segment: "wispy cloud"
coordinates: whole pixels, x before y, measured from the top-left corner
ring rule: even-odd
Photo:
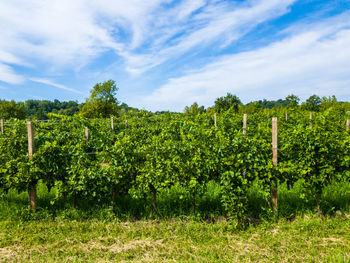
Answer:
[[[56,88],[68,91],[80,94],[84,94],[78,90],[70,88],[67,87],[61,84],[59,84],[55,83],[50,80],[41,78],[30,78],[31,81],[43,84],[54,87],[56,87]]]
[[[226,45],[233,41],[256,25],[262,22],[285,13],[290,5],[297,0],[252,0],[241,3],[228,1],[204,0],[184,0],[175,2],[168,0],[131,0],[126,2],[122,0],[111,1],[107,0],[53,0],[49,1],[33,0],[0,1],[0,24],[7,26],[0,29],[0,49],[1,55],[6,54],[7,60],[13,63],[21,61],[38,61],[46,63],[56,71],[61,68],[70,67],[79,69],[106,51],[112,50],[125,59],[126,71],[139,73],[161,64],[192,49],[201,47],[217,41],[222,45]]]
[[[164,85],[145,98],[141,103],[152,109],[164,109],[164,106],[181,111],[185,105],[189,105],[195,101],[208,106],[212,104],[215,98],[229,92],[237,94],[246,102],[263,98],[277,99],[282,98],[290,93],[294,93],[304,98],[313,94],[326,95],[350,96],[350,69],[349,65],[350,57],[350,29],[350,13],[345,13],[337,17],[317,23],[304,25],[300,28],[299,32],[295,29],[286,32],[291,32],[282,40],[270,44],[266,47],[247,52],[219,57],[216,61],[205,66],[196,71],[177,78],[171,79]]]
[[[268,21],[278,18],[293,11],[292,6],[301,2],[296,0],[255,0],[237,1],[215,0],[75,0],[13,0],[0,2],[0,24],[5,26],[0,27],[0,81],[8,84],[25,85],[28,80],[78,94],[80,100],[90,83],[101,81],[98,76],[122,76],[125,86],[132,86],[131,81],[143,79],[165,84],[151,93],[149,86],[143,85],[149,90],[141,92],[152,95],[133,101],[139,106],[154,110],[167,108],[180,111],[184,106],[196,101],[202,104],[211,105],[215,98],[229,92],[237,93],[243,100],[247,101],[266,97],[279,98],[294,92],[303,97],[318,91],[320,95],[339,94],[350,95],[345,87],[349,86],[349,41],[350,14],[346,13],[326,19],[319,16],[316,24],[313,18],[295,19],[290,27],[271,34],[283,40],[266,39],[264,47],[258,49],[252,44],[249,52],[239,53],[231,49],[237,41]],[[83,92],[55,82],[53,76],[61,75],[66,76],[67,72],[77,82],[87,76],[89,80],[81,84],[79,88]],[[178,67],[172,72],[164,72],[180,61],[188,62],[182,67]],[[166,74],[162,76],[156,75],[161,70]],[[201,67],[195,69],[194,64]],[[166,79],[170,75],[175,77]],[[224,56],[217,54],[230,54]]]
[[[24,79],[25,80],[23,76],[20,75],[15,73],[13,69],[9,66],[5,64],[2,64],[0,60],[0,81],[5,82],[11,84],[18,84],[23,83]]]
[[[254,1],[248,1],[240,5],[229,2],[221,2],[213,1],[206,4],[202,1],[195,1],[193,5],[181,6],[175,9],[158,11],[155,15],[157,23],[150,24],[144,21],[145,26],[144,31],[145,37],[138,37],[145,40],[147,35],[147,42],[136,41],[137,45],[133,44],[131,49],[123,49],[120,53],[126,60],[127,66],[127,70],[133,73],[140,73],[153,67],[161,64],[170,59],[173,59],[181,55],[194,49],[198,52],[199,49],[204,49],[209,45],[214,43],[221,48],[225,47],[245,34],[261,23],[268,20],[279,16],[288,12],[290,6],[296,0],[256,0]],[[142,45],[148,45],[142,52],[138,54],[134,49]],[[193,14],[195,10],[200,10],[200,12]]]

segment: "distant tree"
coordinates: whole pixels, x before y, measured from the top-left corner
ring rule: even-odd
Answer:
[[[292,94],[290,95],[288,95],[285,99],[287,106],[291,107],[295,107],[298,106],[300,100],[299,97],[295,96],[297,95]]]
[[[186,106],[184,110],[184,113],[189,114],[191,114],[196,115],[200,113],[204,113],[205,111],[204,105],[199,107],[197,102],[194,102],[190,107]]]
[[[56,99],[54,101],[44,100],[28,100],[24,102],[20,102],[18,103],[23,109],[25,113],[27,118],[32,119],[48,119],[48,113],[55,113],[61,115],[67,115],[71,116],[75,114],[75,113],[79,111],[79,104],[75,101],[61,102]]]
[[[317,95],[313,94],[315,95],[310,96],[303,104],[302,106],[307,110],[314,111],[319,111],[320,106],[321,102],[321,98]]]
[[[134,115],[136,116],[139,111],[140,113],[140,110],[136,108],[128,106],[126,103],[121,103],[121,105],[119,107],[119,115],[122,116],[126,114],[127,112],[130,116],[130,114],[134,116]]]
[[[215,100],[215,103],[214,108],[216,112],[220,113],[228,110],[231,109],[235,112],[238,112],[239,106],[243,104],[242,103],[238,97],[229,93],[227,93],[227,95],[223,97],[220,97]]]
[[[113,115],[117,115],[119,110],[118,101],[116,97],[116,94],[118,90],[116,86],[115,81],[111,80],[101,83],[97,83],[90,92],[90,97],[86,101],[80,112],[81,115],[88,118],[96,118],[100,117],[104,118],[109,117]]]
[[[322,97],[320,105],[320,110],[325,110],[338,104],[337,98],[333,95],[333,96],[326,97]]]
[[[264,110],[265,109],[271,109],[275,107],[283,107],[287,106],[287,101],[282,99],[276,100],[278,101],[269,100],[263,99],[265,100],[259,100],[258,102]]]
[[[0,119],[12,119],[10,118],[24,119],[25,117],[25,113],[23,109],[20,105],[16,104],[16,102],[12,100],[11,101],[1,100],[0,101]]]
[[[246,113],[250,114],[255,113],[262,109],[262,105],[257,101],[253,101],[255,102],[251,102],[245,105],[242,110],[242,113]]]

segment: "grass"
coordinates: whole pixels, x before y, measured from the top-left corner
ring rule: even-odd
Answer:
[[[72,200],[65,198],[55,199],[56,193],[55,187],[49,193],[46,185],[39,183],[37,188],[38,202],[37,214],[33,215],[28,214],[27,207],[27,192],[18,193],[11,189],[8,194],[0,194],[0,220],[19,220],[17,219],[26,220],[36,219],[47,220],[67,219],[76,220],[86,220],[90,219],[103,220],[112,220],[116,219],[127,221],[153,219],[151,200],[150,196],[142,199],[136,199],[132,198],[128,195],[117,196],[117,205],[113,213],[112,208],[111,197],[104,200],[97,201],[93,199],[89,200],[78,199],[78,210],[72,209]],[[177,185],[158,194],[157,219],[166,219],[196,217],[194,218],[205,220],[215,220],[215,218],[226,216],[220,200],[221,188],[217,183],[211,181],[208,184],[206,193],[196,199],[196,211],[194,215],[192,211],[191,197],[185,189]],[[279,210],[278,212],[279,218],[292,219],[307,213],[312,213],[316,211],[316,200],[314,196],[306,190],[302,181],[298,181],[292,188],[288,189],[285,183],[279,186],[278,194]],[[350,182],[337,182],[329,185],[324,189],[321,202],[321,209],[325,215],[331,215],[339,211],[346,212],[350,212]],[[268,197],[258,182],[255,182],[248,192],[247,214],[251,218],[259,220],[266,220],[275,218],[268,204]]]
[[[159,210],[155,220],[152,214],[152,208],[148,199],[133,199],[127,196],[120,196],[115,214],[107,201],[95,202],[88,200],[79,200],[77,209],[73,209],[69,199],[61,199],[54,203],[55,191],[48,192],[45,185],[38,184],[38,211],[34,214],[29,213],[26,207],[28,194],[11,191],[0,198],[0,262],[186,262],[350,262],[350,183],[334,183],[324,189],[321,204],[324,216],[316,215],[316,200],[305,189],[302,180],[290,189],[285,185],[279,186],[279,212],[277,217],[271,213],[265,194],[256,182],[248,192],[248,213],[253,222],[244,229],[238,230],[236,221],[226,220],[220,201],[220,187],[212,181],[208,186],[207,192],[197,200],[196,215],[191,214],[191,200],[185,190],[178,186],[160,193],[158,206]]]
[[[7,262],[154,262],[350,262],[350,221],[348,216],[337,216],[330,218],[308,217],[297,217],[293,222],[282,220],[276,223],[264,223],[241,230],[234,229],[230,223],[224,220],[220,220],[215,223],[206,223],[190,220],[174,220],[123,222],[105,222],[93,220],[76,222],[63,220],[46,222],[28,222],[0,221],[0,262]]]

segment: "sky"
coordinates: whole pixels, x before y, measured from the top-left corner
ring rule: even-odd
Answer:
[[[183,111],[184,107],[195,102],[206,107],[212,106],[216,98],[232,93],[238,96],[243,103],[263,99],[274,100],[284,98],[290,94],[295,94],[303,101],[312,95],[327,96],[335,95],[340,101],[350,101],[350,0],[155,0],[0,0],[0,99],[20,101],[38,99],[84,102],[94,85],[110,79],[115,80],[118,88],[117,97],[119,101],[138,108],[155,111],[160,110]]]

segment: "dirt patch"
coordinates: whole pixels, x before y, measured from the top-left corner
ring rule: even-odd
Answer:
[[[331,244],[344,244],[344,240],[340,238],[329,237],[327,238],[322,238],[322,245],[327,246]]]
[[[144,239],[146,240],[136,240],[128,242],[124,244],[119,241],[111,245],[105,245],[97,241],[92,241],[86,244],[79,245],[78,248],[82,248],[84,250],[88,250],[97,249],[102,250],[109,251],[116,254],[127,250],[142,249],[146,249],[148,250],[162,246],[164,246],[163,241],[162,239],[158,240]]]
[[[17,254],[16,252],[8,248],[0,248],[0,261],[12,259],[16,258]]]

